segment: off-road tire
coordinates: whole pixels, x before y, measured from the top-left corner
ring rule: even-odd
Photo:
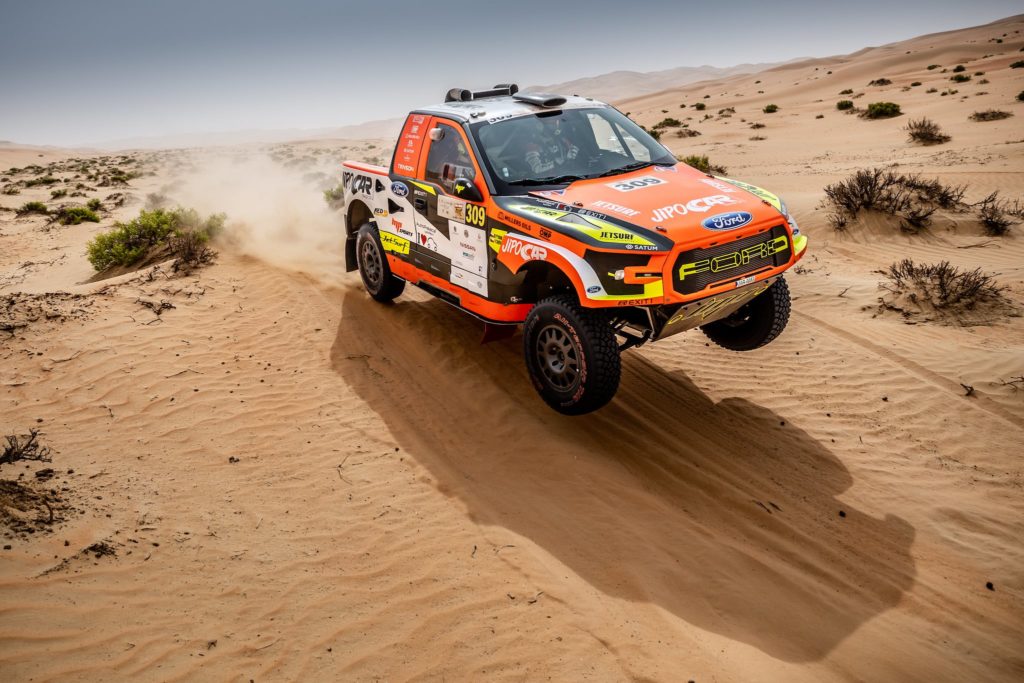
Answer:
[[[366,290],[374,300],[384,303],[390,302],[404,291],[405,281],[393,275],[389,265],[376,228],[372,223],[367,222],[360,227],[357,238],[356,249],[356,256],[360,275]]]
[[[542,299],[531,310],[524,323],[524,352],[526,364],[535,388],[545,402],[558,412],[568,415],[580,415],[597,410],[609,402],[617,391],[621,369],[619,349],[614,332],[603,315],[580,306],[571,296],[559,295]]]
[[[788,285],[781,277],[766,290],[729,316],[701,327],[706,336],[719,346],[734,351],[749,351],[770,343],[785,329],[790,315],[791,303]]]

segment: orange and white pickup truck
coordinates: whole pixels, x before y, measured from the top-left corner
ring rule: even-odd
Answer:
[[[482,93],[453,88],[443,103],[409,113],[388,168],[347,161],[343,167],[346,269],[359,270],[368,295],[383,303],[396,298],[408,282],[485,321],[485,340],[523,326],[525,361],[538,393],[554,410],[579,415],[602,407],[614,396],[620,380],[620,351],[697,327],[718,345],[736,352],[758,348],[778,337],[789,319],[790,296],[783,274],[805,254],[807,240],[776,194],[736,180],[707,175],[679,162],[667,149],[614,107],[590,99],[519,91],[515,85],[500,85]]]

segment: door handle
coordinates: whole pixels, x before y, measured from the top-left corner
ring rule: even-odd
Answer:
[[[413,203],[416,209],[427,211],[427,203],[426,199],[422,198],[415,198]]]

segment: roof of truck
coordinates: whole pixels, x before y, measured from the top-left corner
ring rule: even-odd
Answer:
[[[566,96],[564,104],[552,107],[546,107],[526,102],[509,95],[485,97],[468,101],[455,101],[442,103],[418,109],[410,113],[434,115],[451,118],[464,123],[471,123],[477,121],[510,118],[522,115],[573,108],[608,107],[605,103],[589,98],[574,96]]]

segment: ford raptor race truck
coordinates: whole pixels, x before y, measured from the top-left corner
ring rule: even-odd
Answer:
[[[343,163],[346,269],[359,271],[368,295],[380,302],[390,302],[410,283],[485,322],[484,341],[512,334],[522,324],[526,365],[538,394],[556,411],[574,416],[596,410],[611,400],[619,385],[621,351],[698,327],[716,344],[733,351],[753,350],[772,341],[783,331],[790,313],[790,296],[783,274],[803,256],[808,242],[778,196],[745,182],[705,174],[683,164],[639,126],[613,107],[590,99],[519,91],[515,85],[499,85],[485,92],[451,89],[444,103],[411,112],[405,121],[389,169],[352,161]]]

